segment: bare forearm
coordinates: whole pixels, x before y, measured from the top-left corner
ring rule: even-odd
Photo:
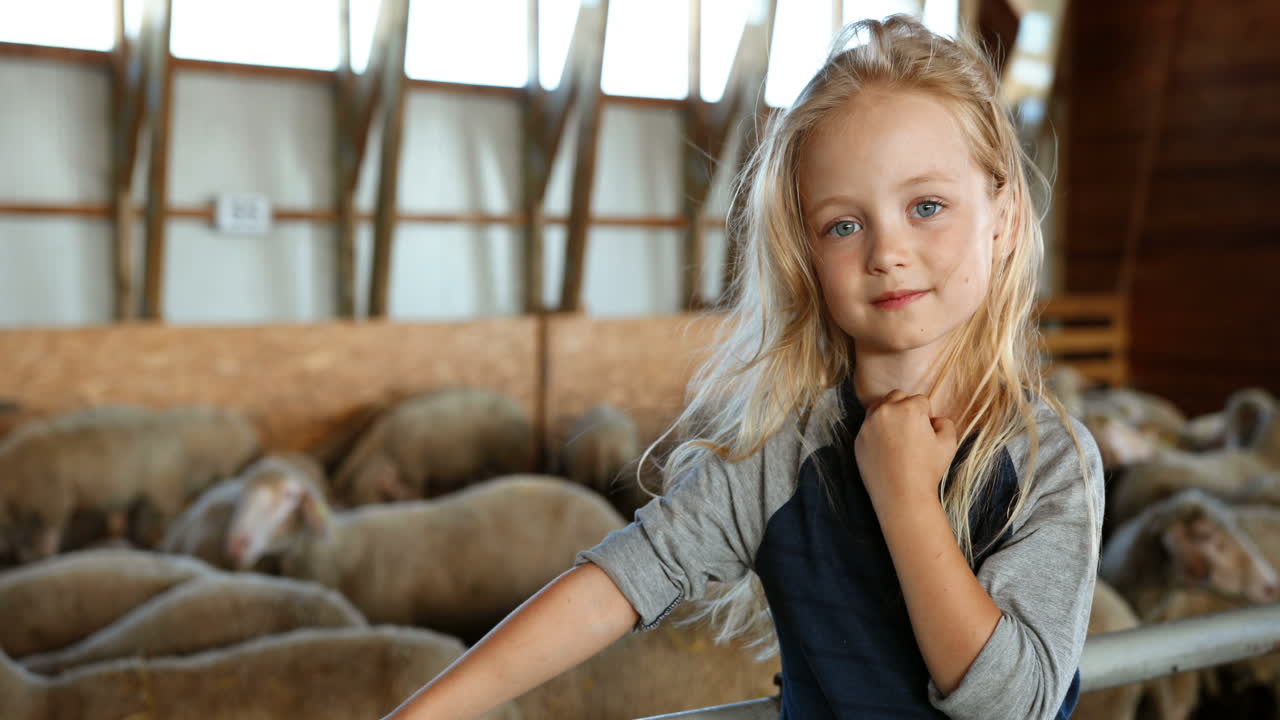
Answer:
[[[453,664],[388,716],[388,720],[459,720],[475,718],[537,686],[603,650],[635,626],[639,616],[600,567],[587,563],[562,575],[524,603]]]
[[[911,501],[889,501],[876,508],[902,590],[917,642],[934,683],[943,694],[948,694],[958,686],[973,661],[987,643],[1001,616],[1001,611],[975,577],[956,541],[940,503],[936,498],[918,498]]]

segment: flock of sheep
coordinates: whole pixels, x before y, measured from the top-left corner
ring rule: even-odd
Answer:
[[[1271,394],[1260,388],[1241,389],[1226,399],[1222,411],[1190,419],[1163,398],[1129,389],[1090,389],[1080,375],[1064,367],[1050,375],[1049,385],[1068,410],[1087,425],[1101,451],[1107,483],[1107,507],[1098,581],[1089,633],[1119,630],[1256,604],[1280,602],[1280,406]],[[1075,716],[1093,719],[1124,720],[1141,716],[1177,720],[1193,717],[1277,717],[1277,700],[1280,696],[1280,654],[1274,654],[1197,672],[1188,672],[1084,696]]]
[[[378,718],[447,666],[510,611],[571,565],[575,554],[621,526],[648,496],[631,481],[641,448],[633,421],[617,409],[602,405],[580,417],[557,455],[558,476],[530,474],[536,463],[533,425],[519,404],[499,394],[472,388],[443,388],[413,396],[379,412],[334,459],[264,449],[254,424],[242,414],[209,407],[159,411],[105,406],[24,424],[0,441],[0,568],[0,640],[0,717],[17,720],[53,718]],[[1170,402],[1130,389],[1090,389],[1081,377],[1064,368],[1049,383],[1066,407],[1089,427],[1103,453],[1109,495],[1102,558],[1090,632],[1105,632],[1280,599],[1280,407],[1266,391],[1251,388],[1231,395],[1220,414],[1187,420]],[[705,625],[680,625],[678,616],[655,631],[628,635],[604,653],[486,716],[496,718],[632,718],[758,697],[776,692],[777,659],[762,663],[745,647],[716,645]],[[1187,718],[1201,705],[1251,689],[1273,710],[1280,690],[1280,655],[1083,696],[1077,718],[1136,718],[1142,697],[1160,719]]]
[[[558,461],[564,477],[530,474],[535,458],[532,423],[519,405],[503,395],[471,388],[444,388],[409,398],[377,414],[328,473],[318,460],[301,453],[264,452],[252,422],[237,413],[201,407],[161,412],[124,407],[103,407],[22,425],[0,443],[0,556],[14,566],[0,573],[0,716],[8,720],[79,718],[376,718],[389,711],[444,668],[513,609],[573,564],[574,555],[623,525],[643,494],[611,491],[611,481],[641,452],[633,422],[618,409],[600,406],[581,417]],[[758,663],[747,648],[714,644],[708,627],[674,622],[657,631],[632,635],[566,674],[485,716],[498,719],[631,718],[767,695],[775,690],[776,663]]]

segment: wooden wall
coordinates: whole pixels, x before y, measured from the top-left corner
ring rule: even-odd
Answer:
[[[1067,292],[1091,292],[1116,290],[1127,241],[1132,238],[1131,374],[1134,386],[1167,396],[1192,414],[1219,409],[1228,392],[1253,384],[1280,391],[1280,215],[1280,41],[1280,4],[1274,0],[1071,0],[1069,30],[1065,171]]]

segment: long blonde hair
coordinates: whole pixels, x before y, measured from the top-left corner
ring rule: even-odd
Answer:
[[[1024,506],[1039,447],[1033,399],[1047,400],[1070,432],[1085,469],[1085,454],[1061,405],[1043,390],[1036,298],[1043,240],[1028,178],[1044,180],[1021,148],[1013,122],[1000,103],[997,76],[983,51],[969,38],[953,40],[935,35],[909,16],[892,16],[883,22],[867,20],[849,25],[837,38],[827,59],[790,108],[773,116],[735,184],[730,234],[740,245],[740,261],[730,289],[730,304],[712,355],[690,382],[687,407],[665,436],[687,438],[665,460],[666,487],[714,453],[728,463],[748,458],[779,432],[803,438],[802,422],[836,425],[841,418],[809,416],[821,397],[853,370],[852,344],[826,309],[807,239],[796,178],[802,147],[815,130],[864,88],[927,93],[952,108],[968,139],[974,162],[990,179],[990,191],[1003,213],[1000,236],[1013,243],[1008,257],[996,264],[983,305],[953,335],[935,365],[931,394],[942,378],[952,378],[969,400],[955,421],[961,437],[972,441],[968,454],[939,486],[943,505],[959,545],[971,563],[978,552],[970,538],[970,510],[985,494],[1004,446],[1022,432],[1030,435],[1028,470],[1019,473],[1021,486],[1005,527],[1010,527]],[[767,641],[770,627],[758,581],[750,572],[741,580],[710,594],[695,617],[711,616],[725,639],[755,630]]]

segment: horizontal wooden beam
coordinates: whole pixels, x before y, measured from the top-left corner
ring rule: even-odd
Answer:
[[[1070,328],[1044,332],[1043,338],[1046,348],[1053,354],[1083,354],[1120,352],[1127,347],[1127,335],[1119,328]]]
[[[1058,296],[1040,303],[1040,310],[1042,318],[1046,319],[1050,318],[1063,320],[1097,318],[1113,318],[1122,319],[1125,311],[1127,299],[1124,295],[1110,294],[1079,294]]]
[[[336,71],[203,60],[174,57],[171,63],[175,71],[228,74],[245,76],[278,78],[317,83],[332,83]],[[32,57],[52,59],[81,64],[110,65],[110,52],[71,49],[13,43],[0,43],[0,57]],[[409,78],[406,83],[407,89],[442,92],[462,95],[522,99],[528,91],[523,87],[514,87],[452,82]],[[686,107],[688,99],[655,98],[624,95],[602,94],[602,102],[606,104],[651,109],[676,109]]]
[[[244,76],[278,78],[320,83],[332,83],[336,71],[292,67],[260,65],[220,61],[203,60],[173,56],[171,61],[174,71],[240,75]]]
[[[525,214],[519,213],[399,212],[397,222],[425,224],[498,224],[521,225],[526,222]],[[67,217],[99,219],[110,219],[113,211],[109,205],[35,204],[0,204],[0,216]],[[684,217],[647,215],[626,216],[620,215],[591,216],[590,224],[594,226],[617,227],[641,227],[661,229],[684,229],[689,225]],[[328,223],[337,221],[337,213],[328,209],[277,208],[273,212],[273,222],[307,222]],[[205,206],[171,206],[166,214],[169,219],[214,221],[214,208]],[[723,227],[725,222],[723,217],[707,216],[700,221],[704,227]],[[567,215],[547,215],[544,222],[555,224],[567,224]],[[357,213],[357,220],[367,222],[374,218],[371,212]],[[135,212],[142,214],[145,209],[138,207]]]
[[[105,51],[58,47],[32,44],[8,42],[0,42],[0,57],[30,59],[49,60],[109,68],[112,63],[112,54],[110,50]]]

